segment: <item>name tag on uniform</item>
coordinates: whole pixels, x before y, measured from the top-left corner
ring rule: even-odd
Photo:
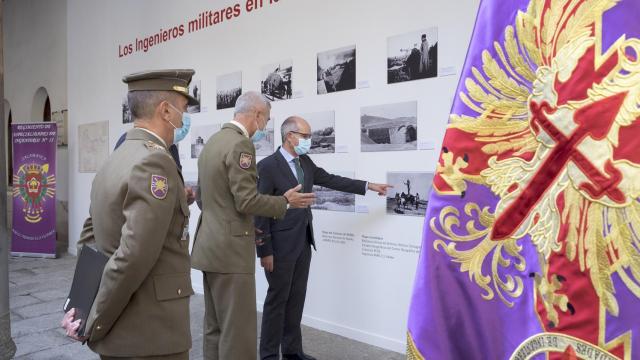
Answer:
[[[183,241],[188,241],[189,239],[189,235],[188,220],[184,227],[181,239]]]

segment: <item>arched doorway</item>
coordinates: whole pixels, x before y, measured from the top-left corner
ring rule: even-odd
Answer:
[[[48,96],[47,97],[44,105],[43,114],[43,121],[46,122],[51,122],[51,109],[50,100]]]
[[[31,113],[31,122],[43,122],[51,121],[51,105],[49,96],[47,90],[43,87],[39,87],[34,95]]]

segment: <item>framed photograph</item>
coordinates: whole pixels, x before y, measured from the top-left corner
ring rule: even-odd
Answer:
[[[266,96],[269,100],[273,101],[289,99],[292,97],[292,60],[290,59],[266,65],[262,68],[261,85],[260,84],[261,93]]]
[[[261,140],[253,144],[256,150],[256,156],[266,156],[271,155],[274,151],[274,125],[275,121],[273,117],[271,119],[267,124],[266,132],[267,132],[266,136]]]
[[[190,95],[197,99],[200,104],[201,105],[198,105],[188,106],[188,112],[191,113],[198,113],[201,111],[202,87],[201,80],[199,80],[193,79],[190,84],[189,87],[189,91]]]
[[[335,211],[346,212],[355,212],[355,200],[356,196],[355,194],[338,191],[316,185],[314,185],[312,190],[316,196],[316,200],[310,209],[319,210]],[[332,174],[350,178],[354,178],[355,175],[353,171],[336,171]]]
[[[394,186],[387,191],[387,214],[407,216],[425,216],[434,176],[434,172],[387,172],[387,184]]]
[[[309,153],[312,154],[335,153],[335,111],[325,111],[321,112],[318,112],[301,115],[310,125],[312,133],[312,144]]]
[[[57,142],[57,146],[60,147],[68,146],[68,110],[65,109],[60,111],[52,112],[52,122],[55,122],[57,125],[57,135],[58,133]]]
[[[192,127],[189,133],[191,139],[190,143],[191,147],[191,159],[197,159],[202,151],[206,143],[210,137],[221,129],[221,124],[210,124],[212,125],[196,126]]]
[[[126,94],[123,98],[121,106],[122,119],[122,123],[125,124],[132,123],[133,121],[132,115],[128,104],[128,99]]]
[[[438,54],[438,29],[436,26],[425,29],[399,35],[388,38],[387,77],[388,84],[415,80],[436,77],[438,64],[437,60]]]
[[[242,72],[236,72],[218,76],[216,80],[216,107],[218,110],[236,107],[235,106],[236,101],[242,92]]]
[[[340,91],[355,89],[356,85],[356,45],[349,46],[324,52],[317,54],[317,94],[325,94]]]
[[[406,102],[365,107],[361,108],[361,152],[367,152],[384,151],[417,150],[417,101]]]

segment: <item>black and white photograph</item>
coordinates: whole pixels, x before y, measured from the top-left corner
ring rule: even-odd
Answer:
[[[356,46],[355,45],[318,53],[317,58],[317,94],[325,94],[340,91],[355,89],[356,85]]]
[[[189,86],[189,91],[190,95],[197,99],[200,104],[198,105],[188,106],[188,109],[187,109],[189,113],[199,113],[201,110],[202,89],[201,80],[194,80],[196,79],[192,80]]]
[[[434,176],[434,172],[387,172],[387,184],[394,186],[387,191],[387,214],[410,216],[425,216]]]
[[[236,100],[242,94],[242,72],[236,72],[218,76],[216,80],[216,99],[217,109],[220,110],[235,107]]]
[[[267,65],[262,67],[261,76],[261,93],[267,97],[271,101],[290,99],[293,91],[292,86],[292,60],[289,59]]]
[[[406,102],[365,107],[361,108],[361,151],[365,152],[388,151],[417,150],[417,101]]]
[[[202,151],[204,146],[211,136],[221,129],[221,124],[213,124],[209,125],[197,126],[192,126],[189,133],[191,140],[190,139],[191,151],[191,159],[197,159]]]
[[[320,112],[317,112],[301,115],[309,124],[312,130],[312,144],[309,153],[312,154],[335,153],[335,111],[324,111]]]
[[[271,155],[274,151],[274,125],[275,121],[273,117],[271,117],[271,121],[267,122],[266,135],[264,138],[257,142],[253,143],[256,151],[256,156],[266,156]]]
[[[437,26],[396,36],[388,38],[388,56],[387,60],[388,78],[388,84],[435,77],[437,74],[438,30]]]
[[[345,212],[355,212],[355,200],[356,196],[355,194],[338,191],[316,185],[314,185],[312,191],[315,193],[316,197],[315,203],[311,207],[311,209],[318,210],[336,211]],[[355,175],[354,171],[333,171],[333,174],[354,179]]]
[[[123,98],[121,107],[122,117],[122,123],[125,124],[132,123],[133,121],[132,115],[130,109],[128,105],[128,101],[127,96],[126,94]]]

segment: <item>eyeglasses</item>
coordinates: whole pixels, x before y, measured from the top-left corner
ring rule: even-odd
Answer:
[[[296,131],[292,131],[290,132],[298,135],[304,139],[306,139],[307,140],[312,138],[312,134],[298,132]]]

